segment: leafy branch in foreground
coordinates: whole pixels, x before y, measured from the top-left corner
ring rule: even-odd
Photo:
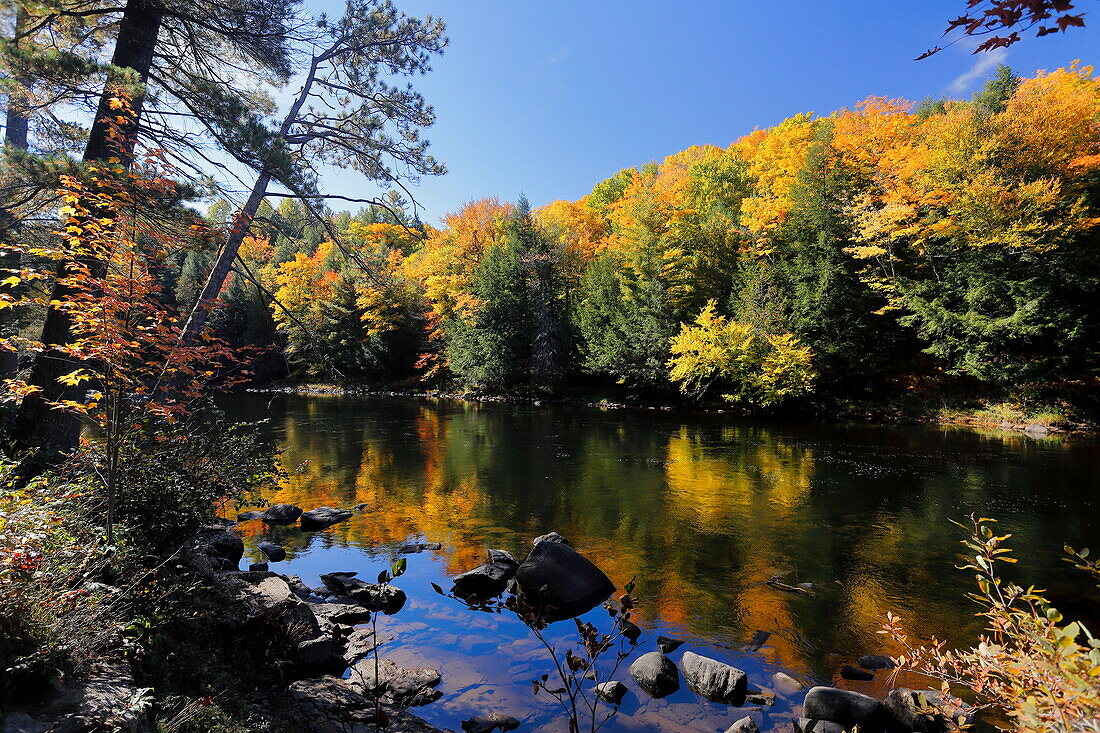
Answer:
[[[953,686],[975,692],[980,707],[1005,713],[1019,730],[1037,733],[1094,733],[1100,730],[1100,641],[1079,621],[1070,622],[1043,596],[1044,591],[1031,586],[1026,589],[999,576],[999,563],[1015,563],[1005,543],[1012,535],[996,535],[990,526],[995,520],[970,516],[970,526],[959,524],[972,533],[963,543],[968,551],[959,569],[974,573],[979,592],[967,595],[983,607],[978,615],[986,619],[987,629],[974,648],[967,650],[947,650],[945,643],[934,638],[929,645],[914,646],[905,634],[899,618],[890,612],[881,633],[889,635],[905,649],[905,654],[897,659],[899,670],[909,670],[940,680],[945,698],[961,706],[963,702],[950,695]],[[1096,574],[1095,564],[1087,564],[1088,549],[1077,552],[1068,549],[1073,563]]]

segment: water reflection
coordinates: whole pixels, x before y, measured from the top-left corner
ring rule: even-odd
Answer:
[[[532,537],[556,529],[620,585],[637,575],[638,622],[656,631],[681,635],[747,669],[784,670],[809,680],[832,679],[840,664],[866,652],[891,652],[876,632],[887,609],[902,614],[916,639],[935,634],[963,644],[976,633],[973,609],[963,597],[970,579],[952,569],[960,533],[947,521],[974,511],[1000,518],[1015,536],[1021,581],[1045,587],[1069,615],[1097,602],[1093,589],[1058,561],[1061,543],[1089,544],[1100,524],[1095,512],[1100,453],[1094,440],[1038,441],[1015,434],[946,429],[739,424],[724,416],[684,416],[654,411],[602,412],[597,410],[370,399],[240,396],[227,405],[233,418],[269,418],[289,478],[271,501],[311,507],[367,505],[367,510],[319,534],[252,523],[242,526],[252,548],[262,535],[282,543],[290,554],[289,572],[323,573],[393,547],[412,535],[443,544],[443,551],[414,560],[405,586],[417,611],[400,637],[410,662],[452,665],[467,680],[437,707],[449,726],[491,697],[530,711],[528,675],[539,665],[528,639],[501,619],[479,620],[476,640],[468,635],[469,618],[432,595],[427,583],[481,564],[487,545],[524,554]],[[682,694],[637,708],[615,724],[620,729],[658,724],[688,731],[733,718],[729,712]],[[772,577],[813,584],[814,596],[786,593],[764,585]],[[772,632],[766,644],[754,652],[741,649],[757,630]],[[883,681],[861,683],[835,681],[872,694],[884,694]]]

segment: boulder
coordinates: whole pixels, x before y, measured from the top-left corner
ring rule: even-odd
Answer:
[[[335,624],[355,624],[368,623],[371,618],[371,611],[358,603],[340,602],[325,602],[323,603],[311,603],[310,608],[318,619]]]
[[[857,659],[857,663],[859,667],[870,670],[892,669],[896,667],[895,662],[888,656],[876,654],[872,654],[862,656]]]
[[[261,541],[258,545],[258,549],[272,562],[278,562],[286,559],[286,551],[282,546],[268,541]]]
[[[200,530],[185,542],[180,551],[181,560],[199,574],[208,578],[217,572],[224,572],[237,570],[244,551],[243,541],[238,535],[221,527],[207,527]]]
[[[301,641],[296,646],[296,658],[299,663],[310,666],[318,666],[329,662],[335,656],[335,649],[331,639],[323,636]]]
[[[803,706],[803,716],[813,720],[832,721],[848,729],[858,724],[863,731],[876,731],[884,728],[887,717],[883,706],[873,698],[853,691],[821,686],[812,688],[807,694]]]
[[[267,507],[261,516],[262,521],[269,524],[290,524],[296,521],[303,511],[297,506],[289,504],[277,504]]]
[[[249,521],[260,518],[264,512],[258,511],[245,511],[237,514],[237,522],[244,522]]]
[[[939,691],[915,691],[904,688],[897,688],[890,691],[882,704],[889,718],[889,730],[898,732],[933,733],[944,733],[955,728],[949,723],[949,718],[956,719],[961,715],[966,723],[972,722],[975,711],[973,707],[964,703],[956,705],[946,701]]]
[[[657,641],[657,645],[660,652],[667,654],[671,653],[680,647],[683,643],[683,641],[663,636],[658,636]]]
[[[344,650],[342,656],[347,665],[353,665],[374,652],[376,645],[375,635],[371,629],[356,629],[349,634],[344,642]]]
[[[744,698],[745,704],[769,707],[775,705],[776,697],[773,693],[757,692],[748,692]]]
[[[332,594],[349,598],[360,604],[370,611],[379,611],[387,615],[394,615],[403,608],[407,600],[406,594],[400,589],[388,584],[371,584],[354,577],[356,572],[336,572],[321,575],[320,577],[325,586]]]
[[[303,599],[310,597],[312,593],[311,589],[303,582],[299,576],[295,575],[285,576],[285,580],[293,593]]]
[[[1028,424],[1024,429],[1025,434],[1031,437],[1039,438],[1048,436],[1051,432],[1047,426],[1039,424]]]
[[[299,520],[302,530],[310,531],[323,529],[354,516],[351,511],[323,506],[301,513]]]
[[[518,561],[506,550],[487,550],[488,562],[456,576],[453,580],[453,592],[457,597],[469,600],[487,599],[503,593],[508,583],[515,575],[519,566]]]
[[[674,663],[667,657],[659,652],[650,652],[641,656],[632,663],[629,669],[630,674],[642,689],[653,698],[662,698],[678,690],[680,686],[679,673]]]
[[[511,731],[519,727],[520,721],[513,717],[497,713],[490,713],[473,717],[462,722],[461,726],[464,733],[492,733],[492,731]]]
[[[846,664],[841,667],[840,674],[843,679],[859,681],[869,681],[874,679],[874,674],[870,672]]]
[[[218,621],[233,628],[239,633],[249,629],[267,630],[274,621],[289,641],[294,644],[320,636],[320,626],[310,606],[293,593],[285,580],[273,573],[256,572],[228,574],[219,578],[219,583],[230,603]]]
[[[306,679],[295,682],[286,689],[285,698],[291,713],[289,717],[303,730],[313,733],[342,733],[357,730],[356,725],[361,725],[364,732],[374,729],[374,707],[372,702],[336,677],[327,676],[317,679]]]
[[[263,571],[269,571],[269,566],[267,562],[262,562],[260,563],[250,563],[248,567],[248,571],[252,572]]]
[[[597,697],[613,705],[618,705],[621,701],[627,691],[626,687],[622,682],[616,681],[609,681],[595,685],[594,691]]]
[[[543,620],[550,621],[573,617],[585,613],[606,599],[616,589],[609,578],[590,561],[567,545],[556,542],[546,541],[537,543],[516,572],[515,577],[523,598],[531,607],[540,609]]]
[[[532,545],[538,545],[539,543],[544,541],[558,543],[568,545],[570,544],[568,540],[556,532],[553,531],[537,537],[532,541]]]
[[[754,719],[749,716],[745,716],[732,724],[726,731],[726,733],[760,733],[760,729]]]
[[[742,671],[722,662],[695,654],[687,651],[681,661],[681,668],[689,689],[712,702],[738,705],[743,702],[747,692],[747,675]]]
[[[442,546],[441,543],[405,543],[398,548],[398,552],[402,554],[417,554],[426,550],[440,550]]]
[[[375,660],[371,658],[366,658],[351,666],[348,684],[356,691],[369,697],[377,693],[384,702],[403,706],[427,704],[439,698],[441,694],[435,688],[441,683],[441,675],[437,670],[426,668],[407,669],[400,667],[391,660],[381,660],[376,671]]]
[[[805,689],[803,684],[789,675],[783,672],[777,672],[772,675],[772,682],[775,689],[783,696],[788,696],[800,692]]]

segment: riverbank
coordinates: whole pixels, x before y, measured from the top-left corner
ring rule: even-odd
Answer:
[[[931,425],[956,426],[1018,433],[1034,439],[1063,435],[1091,435],[1099,433],[1095,423],[1069,420],[1062,412],[1047,408],[1029,410],[1003,403],[957,407],[936,406],[928,399],[913,399],[907,404],[846,405],[784,413],[781,417],[803,421],[821,421],[892,425]],[[583,393],[556,397],[494,394],[469,390],[429,389],[392,389],[342,385],[330,383],[289,384],[247,388],[249,392],[329,396],[385,397],[411,399],[450,400],[471,403],[532,405],[537,407],[553,405],[611,410],[642,410],[697,414],[722,414],[760,418],[759,414],[724,403],[701,404],[685,401],[614,400]]]

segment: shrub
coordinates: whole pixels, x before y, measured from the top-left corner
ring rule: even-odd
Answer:
[[[996,535],[989,525],[995,520],[971,517],[970,537],[963,541],[968,553],[959,569],[973,571],[979,591],[968,596],[982,606],[979,615],[987,620],[988,630],[970,650],[948,650],[943,642],[933,638],[929,646],[912,646],[897,617],[889,613],[883,631],[904,646],[905,654],[897,660],[900,667],[940,680],[944,694],[949,694],[953,685],[968,689],[977,695],[981,707],[998,710],[1010,717],[1019,730],[1037,733],[1080,733],[1100,731],[1100,641],[1082,623],[1067,621],[1035,587],[1023,588],[999,577],[999,563],[1015,563],[1005,543],[1012,535]],[[1100,577],[1100,566],[1087,560],[1088,550],[1077,552],[1067,547],[1071,563]]]

